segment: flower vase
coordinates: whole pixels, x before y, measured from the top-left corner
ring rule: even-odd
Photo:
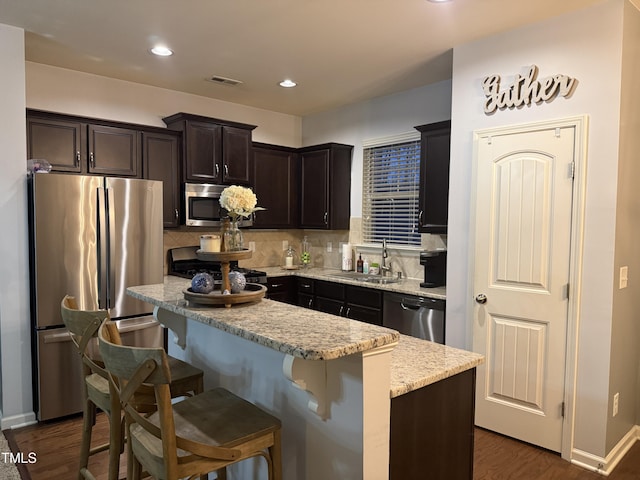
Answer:
[[[238,225],[238,220],[232,220],[229,229],[224,232],[224,242],[226,251],[241,251],[244,247],[243,239],[243,235]]]

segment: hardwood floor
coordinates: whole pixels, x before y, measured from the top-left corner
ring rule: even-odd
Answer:
[[[559,455],[482,429],[476,429],[475,436],[474,480],[601,480],[605,477],[573,465],[561,459]],[[63,421],[46,423],[3,432],[7,439],[14,453],[23,452],[26,457],[29,452],[35,452],[37,459],[36,463],[19,465],[23,480],[77,480],[77,466],[80,441],[81,417],[77,416]],[[640,480],[640,441],[636,443],[607,479],[612,480]],[[108,461],[106,451],[91,458],[89,468],[98,480],[106,479]],[[94,428],[94,444],[106,442],[108,438],[108,426],[105,415],[99,415],[97,424]],[[126,471],[123,455],[119,477],[124,479]]]

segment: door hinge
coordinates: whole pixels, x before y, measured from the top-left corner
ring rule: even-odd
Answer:
[[[568,282],[564,287],[564,293],[565,297],[568,301],[569,298],[570,292],[570,285]]]
[[[575,161],[572,161],[569,166],[569,177],[572,179],[576,178],[575,177]]]
[[[563,419],[565,416],[565,403],[564,400],[561,404],[561,415]]]

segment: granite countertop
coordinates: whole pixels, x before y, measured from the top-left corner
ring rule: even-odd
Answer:
[[[353,279],[345,278],[335,275],[344,273],[337,269],[319,268],[315,267],[306,269],[286,270],[281,267],[260,267],[260,269],[266,272],[268,277],[285,276],[291,275],[352,285],[369,288],[379,289],[384,291],[401,293],[415,295],[423,297],[446,300],[446,287],[424,288],[420,287],[421,280],[411,279],[401,279],[398,283],[380,284],[364,282]]]
[[[392,398],[408,393],[475,367],[484,361],[484,357],[479,354],[400,334],[399,344],[392,350],[391,359],[391,383],[390,394]]]
[[[292,356],[312,360],[330,360],[394,343],[399,340],[399,333],[394,330],[295,306],[263,298],[260,302],[233,305],[231,308],[194,305],[185,301],[183,291],[190,286],[190,280],[166,275],[163,284],[137,286],[126,289],[129,295],[165,309]]]
[[[127,291],[129,295],[165,309],[292,356],[312,360],[330,360],[398,342],[391,354],[391,373],[390,394],[391,398],[405,394],[475,367],[485,360],[482,355],[400,334],[393,330],[267,299],[255,303],[237,304],[230,308],[193,305],[185,301],[183,291],[190,286],[190,280],[166,275],[163,284],[129,287]],[[313,268],[313,278],[327,278],[328,274]]]

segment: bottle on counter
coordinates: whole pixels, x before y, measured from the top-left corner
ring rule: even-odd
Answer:
[[[363,260],[361,254],[359,254],[359,257],[356,263],[356,271],[359,273],[363,273]]]
[[[305,235],[302,244],[301,262],[303,267],[303,268],[307,268],[311,262],[310,249],[310,245],[307,239],[307,235],[306,237]]]
[[[362,272],[365,274],[368,274],[369,272],[369,264],[367,259],[365,258],[363,261],[363,268]]]

